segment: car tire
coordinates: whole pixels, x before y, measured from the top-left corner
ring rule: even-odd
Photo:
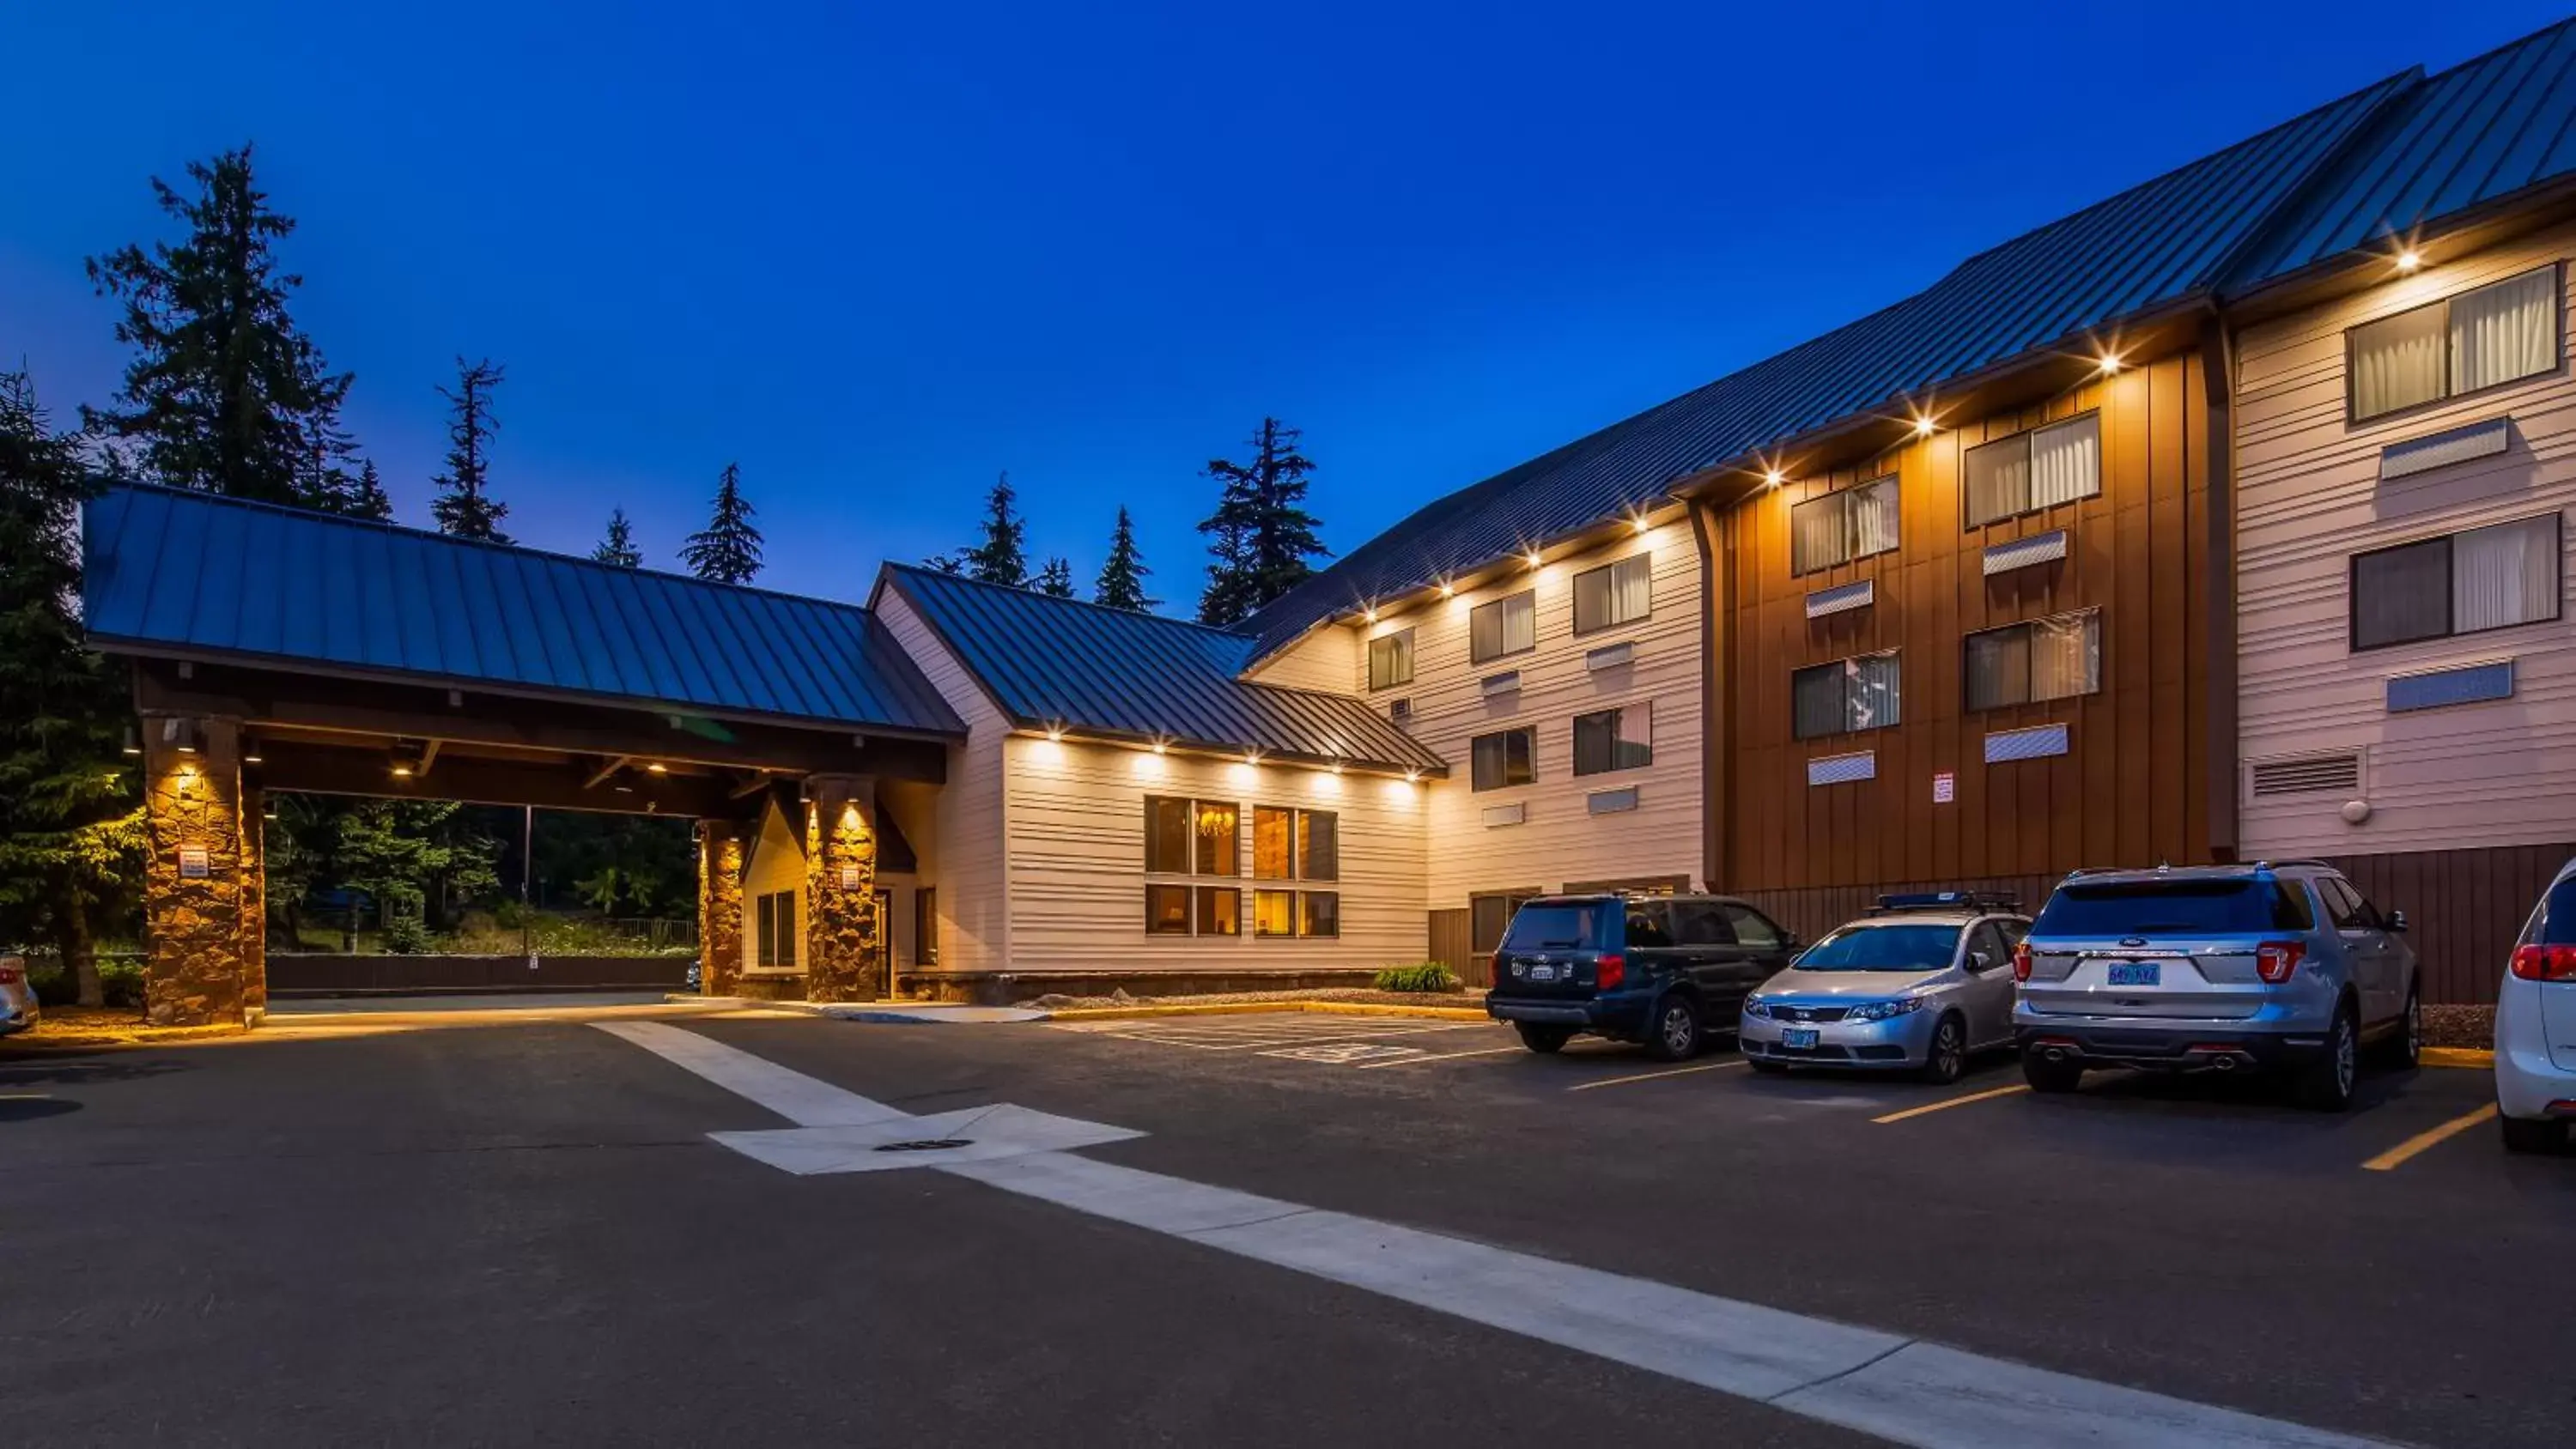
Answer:
[[[1678,993],[1665,995],[1657,1004],[1649,1023],[1646,1044],[1652,1055],[1664,1061],[1681,1061],[1697,1055],[1705,1043],[1705,1031],[1700,1018],[1699,1004],[1694,998]]]
[[[2348,1110],[2353,1100],[2359,1069],[2357,1014],[2348,1002],[2337,1009],[2321,1055],[2298,1071],[2293,1092],[2300,1105],[2314,1111],[2334,1113]]]
[[[2413,1070],[2419,1066],[2422,1038],[2422,1019],[2419,987],[2410,985],[2403,1014],[2395,1030],[2375,1047],[2372,1058],[2373,1065],[2386,1070]]]
[[[1968,1054],[1964,1021],[1955,1014],[1945,1014],[1936,1025],[1925,1062],[1918,1070],[1919,1079],[1934,1085],[1953,1084],[1964,1074]]]
[[[2554,1119],[2521,1119],[2499,1116],[2501,1135],[2507,1152],[2517,1154],[2551,1154],[2563,1151],[2569,1141],[2567,1123]]]
[[[2026,1082],[2033,1092],[2043,1094],[2061,1094],[2074,1092],[2079,1087],[2084,1069],[2081,1061],[2053,1061],[2035,1053],[2025,1052],[2021,1061]]]
[[[1535,1053],[1552,1054],[1559,1052],[1572,1037],[1574,1031],[1570,1027],[1524,1022],[1514,1024],[1524,1047]]]

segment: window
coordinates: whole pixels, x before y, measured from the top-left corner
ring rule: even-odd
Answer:
[[[1537,891],[1516,891],[1473,895],[1470,902],[1471,951],[1479,955],[1490,954],[1499,948],[1504,939],[1506,929],[1521,906],[1538,895]]]
[[[2553,513],[2355,555],[2351,562],[2351,648],[2360,650],[2555,619],[2561,614],[2561,515]]]
[[[1196,923],[1197,935],[1239,937],[1241,891],[1233,887],[1203,886],[1196,889],[1197,918]]]
[[[1149,797],[1146,801],[1146,849],[1145,868],[1148,873],[1189,874],[1192,831],[1190,802],[1184,799]]]
[[[1671,947],[1673,942],[1669,926],[1670,908],[1661,902],[1630,902],[1626,909],[1625,924],[1625,944],[1629,949]]]
[[[1490,660],[1533,649],[1535,645],[1535,591],[1524,592],[1476,606],[1470,614],[1471,661],[1480,664]]]
[[[797,892],[791,890],[760,895],[756,901],[756,960],[759,967],[792,969],[798,966]]]
[[[1837,733],[1885,728],[1901,723],[1900,658],[1892,652],[1858,657],[1800,669],[1792,675],[1793,729],[1795,738],[1806,739]]]
[[[2351,421],[2360,422],[2444,398],[2472,392],[2555,370],[2559,361],[2559,272],[2555,264],[2351,329],[2347,334],[2348,411]]]
[[[1967,525],[1974,527],[2100,493],[2100,444],[2098,412],[1969,449],[1965,455]]]
[[[1721,902],[1718,907],[1727,917],[1736,943],[1754,950],[1775,949],[1783,943],[1783,934],[1775,924],[1759,912],[1738,903]]]
[[[1295,811],[1286,808],[1255,806],[1253,812],[1253,876],[1263,879],[1285,879],[1292,877],[1291,858]]]
[[[1165,797],[1148,797],[1145,802],[1146,872],[1157,874],[1188,874],[1232,876],[1240,874],[1237,806],[1231,802],[1197,801]]]
[[[1187,935],[1192,931],[1191,888],[1183,885],[1148,884],[1145,888],[1147,934],[1168,934]]]
[[[1334,880],[1338,874],[1338,819],[1334,813],[1269,806],[1253,807],[1253,875],[1258,879]]]
[[[2100,689],[2100,612],[2082,611],[1970,634],[1965,641],[1966,708],[1973,711],[2092,694]]]
[[[1299,935],[1309,937],[1333,938],[1338,936],[1338,893],[1307,891],[1300,894]]]
[[[1888,476],[1796,505],[1791,512],[1792,574],[1801,575],[1878,553],[1895,550],[1899,545],[1898,480]]]
[[[1254,890],[1254,927],[1256,937],[1286,937],[1294,934],[1294,917],[1296,894],[1293,890]]]
[[[1471,788],[1476,792],[1532,783],[1535,779],[1534,761],[1536,728],[1525,727],[1476,737],[1471,742]]]
[[[1414,678],[1414,629],[1408,628],[1371,638],[1368,645],[1368,687],[1373,691],[1410,683]]]
[[[1682,901],[1673,906],[1673,936],[1683,947],[1702,946],[1726,946],[1736,944],[1732,930],[1719,906],[1714,902]]]
[[[1577,716],[1573,723],[1573,773],[1579,776],[1643,767],[1652,764],[1651,704],[1643,703]]]
[[[1651,553],[1640,553],[1614,563],[1577,574],[1573,580],[1574,632],[1581,635],[1647,618],[1651,609]]]
[[[1239,874],[1239,825],[1238,807],[1232,803],[1199,801],[1194,803],[1197,842],[1195,872],[1201,875],[1234,876]]]
[[[1296,831],[1296,872],[1299,879],[1313,881],[1334,881],[1338,879],[1338,818],[1333,812],[1301,811],[1298,816]]]
[[[1147,934],[1165,935],[1235,936],[1240,934],[1240,892],[1236,887],[1200,886],[1150,882],[1145,886]]]
[[[917,962],[923,967],[935,967],[939,961],[939,924],[936,887],[924,887],[916,890],[914,899],[915,913],[915,951]]]

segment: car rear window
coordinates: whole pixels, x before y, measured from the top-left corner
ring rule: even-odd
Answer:
[[[1607,948],[1607,925],[1619,908],[1616,902],[1593,903],[1536,903],[1524,906],[1513,917],[1501,946],[1505,951],[1527,951]]]
[[[2225,935],[2311,929],[2314,920],[2303,891],[2286,881],[2242,880],[2138,881],[2060,886],[2041,912],[2031,934],[2073,937],[2152,935]]]
[[[2538,943],[2550,945],[2576,945],[2576,876],[2556,883],[2545,898],[2543,910],[2535,924]]]

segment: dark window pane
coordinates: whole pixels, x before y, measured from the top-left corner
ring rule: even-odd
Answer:
[[[2286,883],[2267,884],[2250,878],[2062,886],[2052,895],[2033,928],[2034,934],[2059,937],[2252,933],[2276,929],[2306,929],[2313,922],[2301,890]]]
[[[1236,887],[1197,887],[1197,934],[1223,937],[1240,935],[1240,891]]]
[[[1847,494],[1833,493],[1794,506],[1791,511],[1792,575],[1805,574],[1847,561],[1852,556]]]
[[[1601,903],[1531,905],[1512,915],[1501,947],[1513,951],[1556,950],[1606,947],[1612,944],[1606,937],[1615,904]]]
[[[1187,873],[1190,869],[1190,846],[1192,831],[1190,801],[1150,796],[1146,802],[1146,871],[1154,873]]]
[[[1475,737],[1471,742],[1472,789],[1481,791],[1529,783],[1534,779],[1533,758],[1534,730],[1521,729]]]
[[[2438,539],[2356,556],[2352,568],[2353,644],[2357,649],[2438,637],[2450,632],[2450,540]]]
[[[1796,738],[1807,739],[1840,732],[1845,728],[1844,669],[1840,661],[1799,670],[1793,674],[1793,729]]]
[[[1769,949],[1779,945],[1781,938],[1778,927],[1758,911],[1738,904],[1726,903],[1719,908],[1726,914],[1735,942],[1754,949]]]
[[[1329,938],[1338,936],[1338,893],[1307,891],[1300,894],[1300,911],[1299,934],[1303,936]]]
[[[1331,812],[1305,811],[1298,816],[1297,876],[1306,880],[1332,881],[1338,878],[1338,816]]]
[[[2031,692],[2030,667],[2030,636],[2027,626],[2015,626],[1968,635],[1965,656],[1967,709],[1978,710],[2029,702]]]
[[[1627,905],[1625,919],[1625,945],[1630,949],[1668,947],[1673,944],[1669,926],[1669,908],[1660,902],[1636,902]]]
[[[1189,934],[1191,929],[1191,891],[1187,886],[1149,884],[1146,888],[1146,929],[1149,934]]]
[[[1724,914],[1714,902],[1677,902],[1673,908],[1673,929],[1676,940],[1683,946],[1718,946],[1735,944],[1735,935]]]

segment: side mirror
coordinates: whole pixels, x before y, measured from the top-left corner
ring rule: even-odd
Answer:
[[[2391,910],[2386,917],[2386,927],[2390,932],[2403,933],[2410,929],[2406,913],[2402,910]]]
[[[1805,943],[1796,932],[1784,932],[1779,939],[1779,948],[1785,951],[1794,952],[1801,949]]]

